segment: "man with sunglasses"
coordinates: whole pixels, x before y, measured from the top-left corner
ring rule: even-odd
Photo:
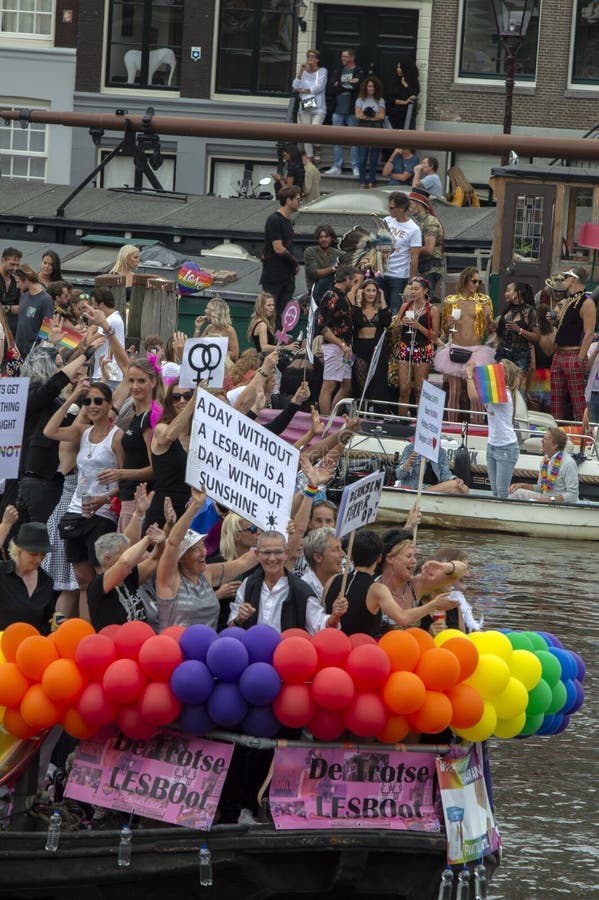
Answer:
[[[263,533],[259,536],[256,549],[260,566],[259,570],[243,581],[232,604],[228,624],[248,628],[254,624],[267,624],[281,632],[289,628],[301,628],[313,634],[327,627],[338,627],[342,616],[347,609],[347,601],[343,598],[337,598],[333,605],[331,614],[327,614],[314,594],[314,590],[297,577],[287,571],[285,567],[287,552],[286,540],[283,534],[272,531]]]

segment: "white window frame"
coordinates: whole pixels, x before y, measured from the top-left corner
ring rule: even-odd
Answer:
[[[594,93],[599,93],[599,82],[591,83],[585,83],[581,81],[573,81],[573,67],[576,39],[576,27],[578,7],[578,0],[574,0],[572,7],[572,15],[570,33],[570,41],[568,59],[568,70],[567,91]]]
[[[14,43],[15,39],[19,41],[23,40],[38,42],[46,46],[53,46],[54,40],[55,18],[56,6],[54,0],[52,0],[50,11],[36,9],[41,0],[33,0],[35,8],[31,10],[21,9],[22,0],[0,0],[0,42],[5,43],[9,40]],[[49,33],[41,33],[17,30],[18,31],[6,31],[1,28],[4,15],[16,14],[18,25],[20,17],[28,15],[48,17],[50,25]]]
[[[26,129],[22,129],[19,120],[11,120],[7,123],[0,119],[0,131],[9,133],[11,137],[10,143],[13,144],[13,135],[20,132],[27,133],[27,149],[0,148],[0,157],[8,157],[11,162],[10,172],[4,171],[4,167],[0,162],[0,183],[6,178],[23,181],[45,183],[47,178],[49,136],[48,125],[37,123],[30,123]],[[35,109],[49,109],[49,104],[45,104],[39,101],[25,99],[19,100],[11,99],[7,101],[0,98],[0,102],[3,108],[17,109],[22,108]],[[44,151],[31,150],[29,147],[32,125],[35,132],[44,134]],[[14,174],[14,161],[18,159],[28,159],[27,175]],[[35,159],[44,161],[43,176],[30,175],[31,163]]]

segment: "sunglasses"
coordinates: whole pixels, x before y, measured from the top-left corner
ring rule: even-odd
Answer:
[[[91,405],[100,406],[104,403],[109,402],[105,398],[95,397],[85,397],[82,402],[84,406],[89,406]]]
[[[176,401],[183,399],[188,402],[193,396],[193,391],[188,391],[180,393],[173,392],[171,396],[175,402]]]
[[[469,280],[472,282],[470,283],[476,284],[480,284],[482,281],[482,279],[473,278]]]
[[[255,525],[251,525],[251,526],[244,528],[241,529],[241,533],[246,533],[248,532],[252,534],[256,534],[259,528]]]

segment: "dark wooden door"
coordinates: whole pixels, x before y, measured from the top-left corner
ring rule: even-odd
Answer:
[[[498,308],[503,309],[503,295],[508,284],[519,281],[530,283],[535,293],[543,286],[545,278],[549,277],[552,257],[552,241],[556,192],[555,186],[532,183],[506,184],[504,207],[502,216],[504,224],[500,254],[500,281],[499,288],[501,301]]]

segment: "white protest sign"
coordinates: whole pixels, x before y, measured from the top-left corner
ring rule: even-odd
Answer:
[[[0,479],[13,479],[18,478],[25,418],[28,396],[29,378],[0,378]]]
[[[356,482],[345,487],[342,496],[337,519],[336,536],[340,538],[357,529],[365,526],[375,521],[384,481],[384,472],[376,472],[368,476],[361,478]]]
[[[427,381],[423,381],[418,411],[414,444],[414,451],[429,460],[438,462],[445,402],[445,392]]]
[[[184,388],[195,387],[200,381],[205,380],[209,388],[222,388],[225,374],[225,362],[229,341],[228,337],[206,337],[202,338],[190,338],[185,341],[179,378],[178,380],[179,386]]]
[[[203,483],[208,496],[265,530],[274,530],[285,533],[291,511],[300,451],[246,416],[203,390],[199,390],[197,394],[188,455],[186,474],[187,483],[199,488]]]
[[[377,368],[381,354],[383,345],[387,336],[386,331],[383,331],[374,349],[365,381],[361,397],[360,396],[359,406],[362,406],[368,388]]]

